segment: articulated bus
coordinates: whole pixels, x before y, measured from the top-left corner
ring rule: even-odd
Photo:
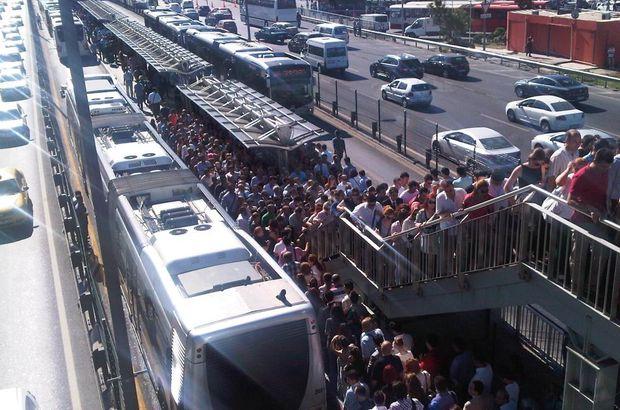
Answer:
[[[246,0],[249,17],[249,24],[252,26],[262,27],[266,25],[270,25],[275,22],[287,22],[296,23],[296,18],[297,8],[295,0]],[[241,21],[246,21],[246,4],[240,4]]]
[[[95,75],[85,79],[90,110],[110,216],[109,222],[124,301],[150,377],[156,389],[162,408],[192,410],[253,407],[259,409],[281,409],[326,410],[326,396],[320,337],[312,305],[293,281],[261,247],[229,217],[212,196],[148,123],[122,88],[108,75]],[[68,106],[72,106],[74,99],[70,88],[65,91]],[[75,109],[68,110],[69,115],[75,118]]]

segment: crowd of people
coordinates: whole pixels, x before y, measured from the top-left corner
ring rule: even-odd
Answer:
[[[517,409],[519,401],[519,379],[522,375],[517,364],[494,371],[482,349],[473,348],[459,338],[447,343],[434,334],[427,335],[422,345],[414,346],[411,336],[394,325],[388,329],[379,328],[376,319],[363,303],[353,284],[330,272],[309,246],[309,233],[333,222],[344,215],[386,239],[414,228],[425,235],[460,224],[454,213],[478,205],[512,190],[517,186],[537,185],[567,200],[569,204],[540,196],[529,199],[601,236],[607,233],[598,222],[601,217],[618,217],[620,195],[620,156],[615,156],[617,147],[607,139],[568,130],[564,147],[551,153],[537,147],[510,175],[481,171],[469,176],[467,167],[458,167],[455,174],[448,168],[434,169],[417,181],[404,171],[388,183],[373,181],[347,157],[345,140],[337,133],[331,143],[333,151],[324,142],[307,144],[290,155],[288,169],[282,169],[274,159],[254,155],[243,149],[215,123],[188,110],[160,106],[162,98],[144,73],[121,59],[127,91],[141,105],[147,101],[158,132],[217,199],[229,215],[263,247],[296,282],[314,306],[321,335],[326,369],[332,389],[339,391],[346,410],[371,409],[426,409],[433,410],[470,409]],[[470,212],[469,219],[481,218],[510,205],[508,199]],[[96,32],[92,34],[95,44],[102,41]]]
[[[480,172],[471,177],[465,168],[459,167],[455,176],[446,168],[430,172],[418,183],[406,172],[393,179],[392,184],[372,182],[345,154],[345,141],[337,134],[332,143],[334,153],[324,143],[310,144],[291,157],[291,171],[286,172],[268,161],[261,161],[239,147],[214,125],[184,110],[162,109],[155,119],[158,131],[215,196],[226,211],[270,253],[288,275],[295,279],[315,307],[325,350],[325,362],[329,378],[344,399],[346,409],[388,408],[393,409],[452,409],[461,406],[466,409],[516,409],[518,401],[518,368],[502,368],[497,379],[483,353],[469,350],[462,340],[454,340],[452,356],[438,353],[438,337],[432,335],[427,338],[424,346],[414,349],[409,335],[401,333],[387,337],[362,303],[352,283],[343,283],[339,275],[326,272],[323,263],[309,248],[308,233],[334,221],[344,213],[385,237],[413,228],[446,229],[460,222],[452,216],[454,212],[483,202],[520,186],[536,184],[566,198],[574,208],[556,202],[550,209],[573,220],[583,222],[587,215],[593,228],[598,217],[616,209],[620,178],[620,156],[615,159],[607,140],[580,136],[576,130],[567,131],[566,146],[552,154],[537,148],[508,176]],[[470,217],[479,218],[509,204],[504,201],[473,211]],[[441,223],[425,228],[427,221],[439,218]]]

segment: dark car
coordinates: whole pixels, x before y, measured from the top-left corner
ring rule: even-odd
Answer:
[[[216,27],[227,31],[234,34],[237,34],[238,32],[235,20],[225,19],[224,19],[217,22]]]
[[[274,27],[263,27],[255,33],[255,39],[259,41],[271,42],[273,43],[280,42],[284,42],[288,35],[286,31],[280,28]]]
[[[467,60],[464,56],[453,54],[448,54],[444,55],[440,54],[431,57],[423,63],[424,69],[425,72],[430,74],[443,75],[444,77],[459,78],[466,78],[469,72],[469,64]]]
[[[525,79],[515,82],[514,87],[515,94],[520,98],[524,98],[541,95],[552,95],[560,97],[568,101],[575,102],[586,101],[589,97],[589,92],[588,87],[582,84],[570,77],[564,75],[557,74],[553,75],[543,75],[537,76],[531,79]]]
[[[208,15],[206,19],[207,24],[214,25],[221,20],[232,20],[233,18],[231,10],[227,8],[214,8]]]
[[[300,32],[294,36],[288,43],[288,47],[289,51],[298,53],[302,51],[305,46],[308,39],[318,37],[323,37],[322,33],[314,32]]]
[[[415,56],[407,54],[402,54],[400,55],[388,55],[371,64],[369,69],[371,77],[381,77],[385,78],[389,81],[399,78],[407,78],[416,77],[421,79],[423,77],[424,69],[420,61]]]
[[[209,6],[207,5],[203,6],[198,7],[198,10],[199,16],[204,17],[208,16],[211,10]]]

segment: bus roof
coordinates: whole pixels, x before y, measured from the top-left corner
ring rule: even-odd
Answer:
[[[328,47],[337,46],[346,46],[346,42],[343,40],[338,39],[330,37],[317,37],[315,38],[309,38],[306,43],[307,44],[316,44],[322,46]]]
[[[235,56],[239,59],[251,62],[260,66],[265,69],[267,68],[283,66],[310,66],[307,62],[297,57],[283,52],[263,51],[255,51],[251,52],[244,52]]]
[[[389,7],[390,11],[397,11],[402,8],[409,9],[428,9],[433,2],[417,1],[406,2],[404,5],[397,4],[399,5],[393,5]],[[470,5],[470,1],[457,0],[455,1],[444,2],[444,6],[447,8],[462,8]]]

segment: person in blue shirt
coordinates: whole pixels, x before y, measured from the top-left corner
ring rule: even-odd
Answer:
[[[346,373],[345,379],[349,387],[346,391],[344,399],[344,410],[366,410],[370,408],[366,406],[368,400],[367,395],[369,391],[368,386],[364,383],[360,381],[360,376],[357,371],[351,370]]]
[[[428,410],[450,410],[457,402],[456,398],[456,394],[452,391],[448,391],[448,384],[446,379],[442,376],[436,376],[434,380],[435,388],[437,392],[435,396],[431,401],[428,407]]]

